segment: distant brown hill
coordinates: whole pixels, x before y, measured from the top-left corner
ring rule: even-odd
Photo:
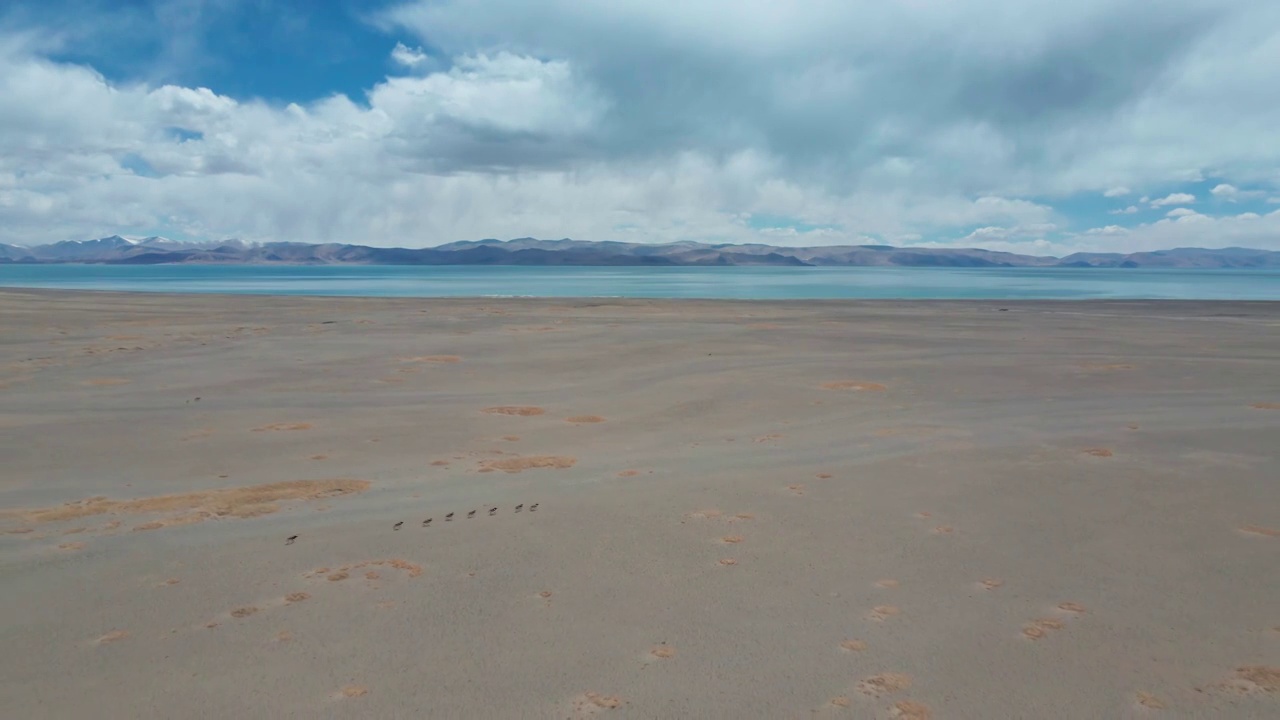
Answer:
[[[1245,248],[1186,248],[1134,253],[1077,253],[1062,258],[1016,254],[979,249],[900,247],[872,245],[808,247],[783,247],[758,244],[711,244],[688,242],[649,244],[602,241],[520,239],[465,241],[418,249],[373,247],[356,244],[279,242],[252,244],[235,240],[207,243],[184,243],[157,237],[135,240],[114,236],[92,240],[69,241],[30,247],[0,244],[0,263],[174,264],[181,263],[272,264],[611,266],[886,266],[954,267],[1198,268],[1280,268],[1280,252]]]

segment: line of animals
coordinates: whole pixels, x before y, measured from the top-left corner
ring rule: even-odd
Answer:
[[[292,544],[298,539],[299,535],[291,535],[285,541],[286,546]],[[450,522],[454,520],[455,516],[455,512],[450,512],[444,516],[444,522]],[[488,509],[488,516],[495,516],[500,508],[495,506]],[[395,523],[392,527],[393,531],[399,531],[404,524],[404,520]],[[475,517],[479,510],[470,510],[465,517],[470,520]],[[427,518],[422,523],[422,527],[429,527],[432,525],[434,518]],[[515,506],[514,513],[520,513],[526,508],[523,503]],[[528,506],[529,512],[536,512],[540,503],[534,503]]]

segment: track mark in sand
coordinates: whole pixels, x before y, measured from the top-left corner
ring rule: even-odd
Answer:
[[[880,588],[887,589],[893,589],[899,587],[899,581],[892,579],[883,579],[875,582],[875,585]]]
[[[1133,369],[1133,365],[1125,363],[1098,363],[1086,362],[1080,364],[1080,367],[1085,370],[1105,371],[1126,370]]]
[[[890,709],[890,717],[901,720],[930,720],[932,717],[932,710],[927,706],[914,700],[905,700],[895,703]]]
[[[1254,525],[1247,525],[1239,528],[1239,531],[1246,534],[1269,537],[1280,537],[1280,530]]]
[[[89,386],[102,387],[117,386],[131,384],[130,380],[122,378],[94,378],[82,382],[81,385]]]
[[[1262,402],[1252,404],[1251,407],[1255,409],[1272,410],[1280,410],[1280,403],[1276,402]]]
[[[58,549],[69,551],[77,551],[82,549],[86,546],[84,542],[69,542],[58,545]]]
[[[1157,697],[1147,692],[1137,691],[1135,701],[1137,705],[1145,708],[1158,710],[1166,708],[1165,704]]]
[[[12,534],[16,535],[23,534],[28,534],[33,532],[34,528],[27,528],[18,528],[4,531],[4,534]]]
[[[273,423],[257,427],[251,429],[255,432],[300,431],[312,429],[312,424],[308,423]]]
[[[1081,604],[1073,602],[1063,602],[1056,605],[1059,610],[1075,614],[1083,614],[1087,612],[1086,608]]]
[[[994,578],[985,578],[978,583],[986,590],[991,591],[999,588],[1003,586],[1004,582],[1002,579]]]
[[[1114,453],[1112,450],[1105,448],[1090,448],[1082,450],[1083,453],[1091,456],[1103,458],[1112,457]]]
[[[461,362],[462,357],[454,355],[428,355],[422,356],[399,358],[401,363],[434,363],[451,364]]]
[[[515,456],[501,459],[480,461],[480,471],[491,471],[498,470],[509,473],[517,473],[531,469],[565,469],[573,467],[577,462],[576,458],[569,456]]]
[[[585,692],[573,698],[570,702],[571,713],[570,720],[578,720],[591,717],[602,711],[615,710],[622,706],[624,702],[621,697],[614,695],[604,695],[592,692]]]
[[[544,408],[533,406],[495,406],[482,409],[481,413],[514,416],[521,416],[525,417],[542,415],[546,412]]]
[[[349,479],[290,481],[261,485],[140,498],[131,500],[113,500],[100,496],[47,508],[23,509],[15,511],[29,521],[39,523],[64,521],[105,514],[151,514],[189,512],[140,526],[134,529],[152,529],[201,521],[212,518],[249,518],[277,512],[279,502],[324,499],[363,492],[370,487],[369,481]]]
[[[304,601],[310,598],[309,594],[305,592],[296,592],[286,595],[284,599],[286,604],[291,604]]]
[[[565,421],[572,424],[590,424],[601,423],[607,421],[604,417],[596,415],[582,415],[566,418]]]
[[[784,435],[777,433],[772,433],[766,435],[760,436],[753,439],[753,443],[757,444],[775,441],[783,438]]]
[[[868,616],[871,619],[878,622],[882,622],[891,617],[897,616],[901,614],[900,608],[892,605],[879,605],[872,608]]]
[[[364,561],[335,568],[323,567],[303,575],[304,578],[311,578],[323,576],[330,582],[338,582],[348,579],[351,572],[360,570],[370,567],[389,567],[406,572],[409,577],[418,577],[423,573],[423,569],[420,565],[401,559],[385,559],[379,560]]]
[[[98,638],[95,642],[97,644],[106,644],[116,642],[127,637],[129,633],[127,631],[119,630],[113,630]]]
[[[866,650],[867,646],[864,641],[856,639],[848,639],[841,642],[840,645],[841,650],[848,652],[861,652]]]
[[[723,558],[718,561],[720,565],[725,566],[732,566],[736,565],[738,561],[733,558]]]
[[[248,617],[259,612],[259,608],[252,606],[244,606],[246,607],[237,608],[229,612],[232,618],[243,618]]]
[[[884,385],[879,383],[855,381],[834,381],[821,384],[822,388],[830,390],[851,391],[883,392],[888,388]]]
[[[859,693],[872,697],[879,697],[885,694],[891,694],[909,689],[912,685],[912,678],[908,675],[903,673],[887,672],[868,677],[858,682],[856,687]]]

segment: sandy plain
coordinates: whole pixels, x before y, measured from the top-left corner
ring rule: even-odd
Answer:
[[[1280,715],[1280,304],[1167,302],[789,302],[446,300],[134,295],[0,290],[0,716],[8,718],[1090,718],[1260,718]]]

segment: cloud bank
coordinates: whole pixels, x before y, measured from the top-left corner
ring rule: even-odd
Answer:
[[[604,3],[439,0],[391,5],[364,20],[385,33],[386,76],[358,96],[334,94],[288,105],[223,94],[219,89],[104,77],[92,64],[56,62],[57,33],[31,24],[0,33],[0,241],[28,244],[117,233],[415,246],[486,237],[541,236],[654,242],[684,240],[818,244],[874,242],[967,245],[1019,251],[1140,250],[1182,245],[1280,247],[1280,212],[1266,202],[1280,193],[1280,5],[1242,0],[1170,0],[1154,13],[1146,2],[1089,0],[1048,6],[1005,0],[775,3],[762,0]]]

